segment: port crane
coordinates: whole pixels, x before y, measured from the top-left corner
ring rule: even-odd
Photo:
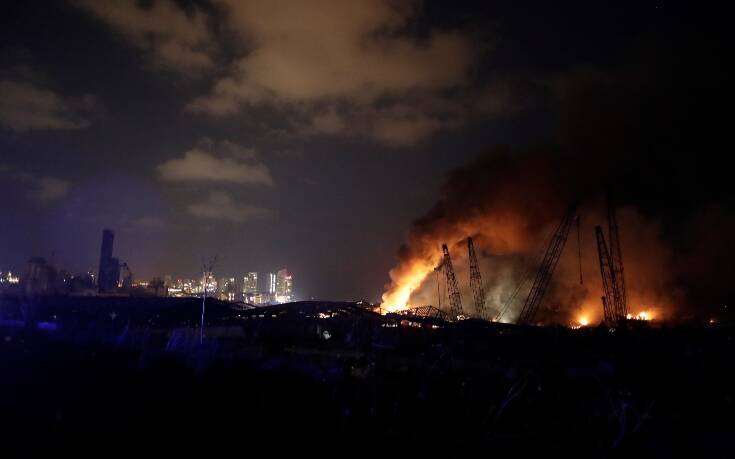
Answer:
[[[575,211],[575,207],[571,207],[566,213],[556,228],[552,237],[528,295],[525,301],[518,320],[518,324],[531,324],[547,290],[551,279],[568,237],[569,231],[576,218]]]
[[[604,318],[606,325],[614,327],[624,321],[628,315],[627,300],[624,277],[624,270],[621,247],[615,209],[612,199],[608,198],[608,220],[609,250],[605,240],[604,232],[600,226],[595,227],[598,250],[598,254],[604,294],[602,298]]]
[[[603,290],[603,295],[601,298],[603,306],[603,315],[605,323],[610,327],[616,327],[618,320],[618,315],[615,307],[616,299],[619,296],[615,273],[610,255],[606,245],[602,228],[597,225],[595,228],[600,268]]]
[[[449,251],[447,245],[443,243],[442,247],[443,255],[443,268],[445,272],[449,297],[449,305],[450,319],[455,320],[459,317],[464,315],[459,288],[454,271]]]
[[[479,317],[484,319],[486,317],[485,302],[485,294],[478,262],[472,237],[468,237],[467,241],[468,249],[468,254],[470,274],[470,285],[472,292],[476,310]]]

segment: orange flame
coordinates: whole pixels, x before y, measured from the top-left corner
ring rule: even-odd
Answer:
[[[392,279],[400,279],[400,282],[394,282],[391,288],[382,295],[382,308],[388,312],[393,312],[407,308],[411,295],[422,283],[427,276],[433,271],[435,266],[438,264],[438,260],[432,259],[419,259],[391,270],[390,275]]]

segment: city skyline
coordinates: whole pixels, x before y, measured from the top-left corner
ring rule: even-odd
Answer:
[[[89,294],[136,296],[147,293],[156,296],[187,297],[211,296],[223,301],[247,303],[257,305],[283,304],[295,301],[297,297],[294,290],[293,274],[286,267],[267,274],[262,285],[258,283],[258,272],[248,270],[246,276],[239,277],[217,277],[222,274],[215,271],[215,260],[204,266],[198,278],[177,277],[167,274],[146,279],[135,278],[129,264],[113,256],[114,251],[115,235],[113,230],[105,228],[102,233],[96,278],[92,271],[74,274],[42,257],[30,257],[22,274],[14,274],[10,271],[0,271],[0,293],[22,293],[36,295],[61,294]]]
[[[329,1],[313,9],[298,0],[277,4],[262,0],[48,1],[4,1],[0,25],[0,193],[4,197],[0,230],[0,270],[23,271],[29,257],[41,257],[72,272],[97,272],[99,233],[113,227],[117,238],[115,253],[140,280],[160,276],[193,277],[203,262],[217,256],[217,270],[241,278],[245,270],[269,273],[286,266],[297,274],[303,297],[381,300],[414,296],[413,302],[427,303],[433,289],[426,277],[445,242],[454,252],[469,235],[475,238],[481,270],[498,269],[488,293],[499,308],[507,283],[516,279],[573,198],[586,208],[586,269],[595,269],[592,227],[600,223],[603,195],[612,188],[621,207],[621,235],[654,249],[629,250],[626,261],[643,273],[632,287],[641,303],[660,302],[660,290],[681,287],[687,300],[670,303],[710,305],[726,301],[720,286],[731,284],[724,260],[700,269],[702,254],[730,252],[724,237],[697,237],[697,247],[689,239],[707,227],[733,227],[727,169],[718,166],[726,117],[690,116],[716,112],[726,82],[719,71],[722,22],[708,8],[675,2],[645,2],[633,10],[617,3],[545,3],[529,8],[512,1],[409,2],[405,9],[388,0]],[[596,298],[600,284],[576,299],[575,309]],[[460,285],[467,285],[467,266],[458,259]],[[576,278],[562,270],[559,278],[569,288]]]
[[[447,449],[599,457],[670,457],[687,450],[704,457],[734,457],[735,359],[735,194],[727,159],[732,141],[728,101],[731,17],[724,5],[680,0],[524,2],[516,0],[4,0],[0,5],[0,368],[0,438],[10,457],[116,452],[132,456],[161,448],[171,456],[232,449],[244,455],[295,445],[317,446],[313,451],[352,451],[366,441],[383,452],[409,447],[416,454],[437,449],[431,430]]]
[[[50,269],[71,278],[88,275],[100,293],[109,293],[119,288],[137,286],[147,286],[151,280],[162,279],[166,287],[176,284],[177,293],[182,285],[189,285],[189,291],[184,296],[197,296],[203,293],[203,285],[211,282],[215,287],[207,290],[219,293],[223,280],[238,285],[238,298],[220,298],[230,301],[244,301],[246,293],[258,294],[267,293],[269,297],[258,304],[279,303],[293,301],[296,297],[293,288],[292,273],[285,268],[267,271],[267,278],[260,277],[265,284],[259,284],[258,271],[246,270],[238,271],[247,275],[227,273],[226,277],[219,277],[213,263],[211,272],[200,271],[198,275],[183,275],[175,276],[169,273],[155,275],[148,278],[134,277],[128,264],[113,256],[115,236],[113,229],[105,228],[102,232],[101,242],[97,267],[84,271],[76,271],[73,275],[63,267],[56,266],[53,259],[48,260],[44,257],[32,256],[27,260],[24,268],[0,270],[0,284],[11,286],[22,284],[25,280],[37,278],[39,269]],[[42,289],[50,288],[50,284]],[[238,277],[243,280],[238,282]],[[205,278],[211,280],[205,282]]]
[[[136,296],[137,289],[146,289],[159,282],[165,289],[160,292],[160,296],[181,297],[200,297],[204,295],[204,285],[207,285],[207,294],[223,301],[252,303],[258,305],[281,304],[299,300],[293,288],[293,275],[284,268],[275,273],[268,273],[275,278],[279,276],[277,291],[271,291],[269,284],[265,289],[257,288],[249,291],[246,277],[239,283],[236,277],[218,277],[216,272],[204,273],[197,278],[173,277],[169,275],[152,277],[152,279],[132,279],[128,281],[121,275],[113,287],[100,285],[97,277],[91,272],[71,274],[67,271],[51,264],[41,257],[31,257],[27,264],[26,270],[21,274],[10,271],[0,271],[0,293],[55,294],[80,294],[91,295],[99,293],[104,295],[115,294]],[[84,279],[90,279],[89,283],[80,290],[65,284]],[[279,273],[287,272],[287,281],[282,284]],[[159,291],[154,294],[159,297]]]

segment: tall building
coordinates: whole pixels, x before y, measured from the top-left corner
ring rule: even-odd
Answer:
[[[292,275],[286,269],[282,269],[277,272],[276,281],[276,290],[275,288],[276,301],[280,303],[284,303],[293,301],[293,282]]]
[[[272,273],[269,273],[268,284],[268,293],[272,295],[275,295],[276,291],[276,274]]]
[[[48,293],[53,289],[56,278],[56,270],[44,258],[38,257],[31,257],[28,262],[24,283],[25,289],[27,294],[31,294]]]
[[[108,229],[104,229],[102,236],[102,242],[100,256],[100,260],[108,260],[112,258],[113,251],[114,237],[114,232]]]
[[[216,293],[220,294],[226,292],[228,284],[228,278],[224,277],[221,277],[218,282],[217,285],[217,289]]]
[[[223,301],[231,301],[231,302],[236,300],[236,289],[235,278],[221,278],[219,285],[219,291],[218,298]]]
[[[118,259],[112,257],[114,238],[114,233],[108,229],[103,230],[100,256],[98,282],[99,291],[101,292],[114,290],[117,286],[120,275],[120,267]]]
[[[202,277],[200,284],[201,287],[199,291],[201,292],[205,292],[207,296],[211,296],[216,294],[218,285],[216,280],[212,272],[205,272]]]
[[[266,293],[260,292],[259,293],[255,293],[252,297],[252,304],[257,305],[265,305],[270,303],[270,295]]]
[[[258,289],[258,276],[257,272],[250,272],[245,276],[243,277],[242,300],[247,303],[254,303],[255,299]]]
[[[257,272],[250,272],[243,278],[243,294],[253,294],[257,292],[258,286],[258,276]]]

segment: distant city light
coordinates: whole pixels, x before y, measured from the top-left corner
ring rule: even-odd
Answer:
[[[183,278],[174,278],[170,275],[155,277],[149,280],[132,279],[132,274],[127,265],[110,256],[113,236],[111,231],[106,231],[103,246],[102,265],[106,280],[113,287],[103,290],[105,294],[123,295],[135,293],[147,295],[166,296],[177,298],[200,297],[206,292],[207,296],[228,302],[242,302],[260,306],[293,302],[295,298],[293,287],[293,275],[285,268],[279,270],[275,273],[268,273],[265,288],[260,290],[258,283],[258,273],[253,271],[240,278],[232,277],[215,278],[215,272],[204,272],[199,279]],[[30,263],[32,275],[28,279],[33,283],[23,288],[33,288],[36,293],[53,291],[57,287],[50,282],[56,269],[42,257],[32,257]],[[58,276],[57,284],[63,284],[65,289],[74,289],[78,292],[86,289],[98,291],[94,273],[88,272],[83,274]],[[0,284],[6,287],[20,283],[20,277],[9,271],[0,271]],[[128,275],[127,282],[124,278],[124,274]],[[119,272],[122,265],[124,272]]]
[[[0,283],[17,284],[21,281],[20,280],[19,276],[13,274],[13,273],[9,271],[6,273],[0,272]]]
[[[175,297],[200,297],[206,289],[207,296],[211,296],[222,301],[235,302],[242,302],[259,306],[273,304],[280,304],[294,301],[293,284],[293,275],[285,268],[275,273],[269,273],[266,277],[267,283],[264,290],[259,289],[257,272],[249,272],[241,278],[229,277],[222,277],[217,280],[214,273],[208,272],[198,280],[186,279],[171,279],[167,282],[168,296]]]

